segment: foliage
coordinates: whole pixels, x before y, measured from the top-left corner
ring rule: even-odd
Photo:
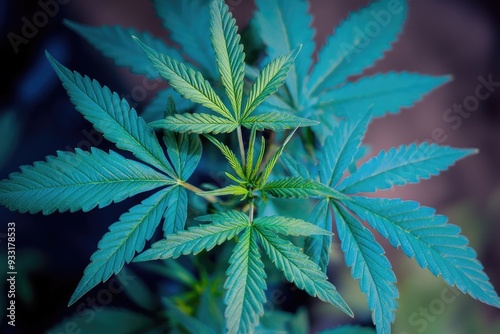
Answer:
[[[69,22],[69,26],[122,66],[151,78],[164,77],[170,85],[143,112],[148,124],[125,99],[94,80],[69,70],[46,53],[77,110],[119,150],[133,153],[134,161],[121,153],[100,150],[61,152],[31,166],[23,166],[0,183],[0,203],[13,211],[47,214],[101,208],[147,191],[149,196],[120,217],[102,238],[69,302],[70,306],[96,286],[122,271],[127,263],[174,259],[184,255],[202,255],[215,248],[228,250],[224,283],[225,327],[228,333],[249,333],[263,329],[258,323],[265,313],[266,291],[274,268],[298,288],[352,316],[352,312],[326,274],[334,227],[337,231],[346,262],[366,297],[378,333],[389,333],[397,305],[396,277],[384,252],[365,222],[393,245],[454,287],[489,305],[500,307],[500,301],[474,252],[457,226],[448,223],[446,218],[415,202],[362,196],[366,194],[427,179],[451,167],[456,161],[477,152],[425,143],[402,146],[381,152],[358,167],[358,160],[365,155],[364,136],[372,119],[410,106],[449,78],[407,73],[379,74],[353,82],[349,79],[375,63],[389,49],[402,29],[408,7],[405,1],[398,1],[398,10],[389,12],[387,0],[378,1],[348,17],[336,30],[319,53],[318,63],[311,64],[315,47],[307,1],[257,0],[255,24],[270,59],[265,66],[246,64],[241,39],[234,18],[222,0],[170,1],[152,1],[172,40],[182,47],[180,51],[150,34],[119,26],[95,28]],[[227,186],[196,186],[188,182],[201,161],[202,147],[218,150],[228,164]],[[222,330],[209,324],[210,317],[197,317],[196,312],[186,311],[168,296],[162,300],[168,319],[188,332],[211,333]],[[308,221],[271,212],[274,199],[298,199],[315,206]],[[370,13],[383,11],[391,17],[381,33],[373,36],[355,34],[373,18]],[[204,198],[207,205],[194,221],[203,222],[195,226],[189,216],[191,192]],[[150,319],[126,311],[107,310],[111,319],[141,318],[141,326],[150,327]],[[343,326],[323,333],[356,333],[372,331]],[[199,298],[199,312],[208,312],[210,295]],[[191,286],[196,280],[185,271],[181,281]],[[163,240],[155,239],[155,231],[163,220]],[[193,32],[188,22],[195,20],[200,27]],[[152,302],[136,299],[139,304],[148,305]],[[149,240],[153,244],[144,251]]]

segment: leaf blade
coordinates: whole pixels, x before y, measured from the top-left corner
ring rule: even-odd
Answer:
[[[243,126],[250,129],[256,127],[257,130],[262,131],[265,129],[275,131],[283,131],[289,129],[294,129],[298,127],[306,127],[313,126],[319,124],[317,121],[311,120],[286,113],[280,112],[272,112],[268,113],[260,114],[245,118],[242,122]]]
[[[201,113],[195,113],[191,114],[187,113],[185,114],[177,114],[173,116],[168,116],[163,119],[149,123],[148,125],[154,128],[161,128],[170,131],[185,133],[195,133],[200,134],[211,133],[215,134],[222,133],[229,133],[233,131],[237,128],[237,123],[231,120],[213,115]]]
[[[322,235],[331,236],[331,232],[321,228],[315,225],[300,219],[278,216],[269,216],[265,217],[260,217],[255,219],[253,224],[258,227],[262,229],[266,229],[272,232],[282,234],[282,235],[303,236]]]

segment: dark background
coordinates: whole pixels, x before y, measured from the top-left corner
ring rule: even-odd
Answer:
[[[367,141],[376,151],[398,145],[430,140],[433,129],[440,128],[448,135],[444,145],[479,148],[480,154],[461,161],[449,171],[431,180],[385,192],[386,196],[418,201],[450,217],[451,222],[462,227],[495,287],[500,290],[500,246],[498,242],[500,214],[500,92],[496,91],[455,130],[443,120],[444,113],[456,103],[461,103],[474,92],[480,76],[500,82],[500,13],[494,1],[411,0],[409,18],[399,41],[385,58],[366,73],[394,70],[417,72],[436,75],[451,74],[454,80],[426,97],[424,101],[396,116],[391,116],[375,121],[369,131]],[[0,115],[7,125],[0,134],[0,178],[4,178],[23,164],[30,164],[56,152],[84,145],[87,139],[82,132],[92,129],[74,109],[43,54],[46,49],[66,66],[98,80],[118,92],[127,92],[142,79],[116,66],[61,23],[64,18],[91,25],[120,24],[150,31],[159,36],[165,34],[148,1],[118,0],[70,0],[25,44],[19,45],[19,52],[15,53],[7,35],[12,32],[20,35],[24,16],[30,20],[41,9],[37,1],[5,1],[0,1],[1,61]],[[7,222],[16,221],[19,298],[17,313],[18,332],[41,333],[76,312],[66,305],[101,237],[112,223],[138,199],[133,199],[107,208],[86,213],[42,215],[17,214],[0,208],[0,247],[4,248]],[[421,308],[432,305],[446,286],[442,281],[419,269],[414,262],[391,250],[389,255],[398,277],[400,296],[394,334],[415,333],[421,328],[410,324],[410,316]],[[500,312],[466,296],[461,295],[432,318],[423,333],[456,333],[489,332],[500,325]],[[333,29],[350,11],[366,5],[369,1],[311,0],[317,44],[321,46]],[[336,242],[330,275],[338,275],[345,283],[340,290],[357,315],[366,313],[366,305],[356,282],[351,282]],[[309,311],[315,330],[349,321],[328,313],[322,302],[310,305]],[[229,0],[240,27],[245,27],[254,7],[251,0]],[[100,149],[112,148],[107,143],[101,143]]]

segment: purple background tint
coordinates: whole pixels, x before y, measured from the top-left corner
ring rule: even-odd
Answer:
[[[451,74],[454,80],[428,96],[414,107],[399,114],[374,121],[366,138],[374,152],[394,146],[429,140],[434,129],[441,127],[448,137],[444,144],[456,147],[479,147],[480,154],[461,161],[449,171],[429,181],[387,191],[383,195],[417,201],[436,208],[439,213],[449,215],[452,223],[460,225],[471,242],[497,290],[500,286],[500,243],[496,242],[500,220],[500,92],[496,92],[454,131],[443,119],[444,113],[456,103],[462,103],[466,97],[474,93],[479,76],[487,77],[491,74],[494,81],[500,81],[500,45],[499,12],[492,1],[419,0],[410,2],[410,14],[403,33],[391,52],[366,74],[393,70],[417,72],[436,75]],[[68,67],[95,78],[117,91],[127,92],[142,80],[104,58],[87,43],[63,26],[61,20],[66,18],[89,25],[120,24],[151,31],[158,36],[164,36],[164,32],[148,1],[118,0],[73,0],[61,7],[60,11],[18,54],[14,54],[6,38],[2,39],[2,77],[0,101],[2,113],[6,108],[13,108],[23,123],[22,139],[8,163],[0,169],[1,179],[20,165],[43,159],[46,155],[77,146],[83,139],[82,130],[90,130],[90,126],[74,110],[42,53],[47,49]],[[107,228],[107,224],[94,224],[105,221],[111,223],[135,201],[84,214],[22,215],[1,209],[2,221],[15,220],[17,224],[19,253],[22,249],[42,249],[50,260],[46,272],[37,272],[30,277],[37,292],[33,306],[20,306],[18,321],[20,326],[38,318],[38,327],[28,327],[27,332],[52,325],[75,312],[65,306],[100,238]],[[415,328],[408,325],[407,315],[428,304],[436,294],[432,294],[421,303],[408,297],[435,286],[444,287],[439,280],[422,275],[415,264],[387,247],[399,281],[401,310],[397,313],[396,328],[412,333]],[[351,12],[369,1],[311,0],[317,44],[322,45],[335,26]],[[35,1],[6,1],[0,1],[2,10],[0,30],[5,37],[11,31],[18,33],[22,24],[19,18],[32,15],[39,9]],[[478,309],[481,315],[479,322],[487,324],[500,317],[499,311],[463,296],[459,303],[442,315],[460,323]],[[326,311],[321,304],[316,304],[309,310],[317,328],[348,321]],[[254,8],[252,1],[246,0],[229,0],[240,27],[245,26]],[[331,276],[349,277],[338,254],[333,257]],[[345,283],[345,289],[339,288],[348,301],[353,303],[359,316],[366,305],[350,298],[347,287],[357,288],[357,284]],[[439,319],[429,325],[428,334],[436,330]],[[64,235],[73,236],[69,247]],[[101,149],[111,148],[102,143]]]

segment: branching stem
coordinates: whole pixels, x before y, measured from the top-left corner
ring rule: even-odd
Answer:
[[[197,194],[198,194],[204,191],[203,190],[189,183],[185,182],[181,182],[180,185],[184,187],[184,188]],[[203,196],[206,200],[212,203],[216,203],[220,201],[219,200],[217,197],[213,196]]]
[[[246,163],[245,155],[245,151],[244,146],[242,132],[241,126],[238,126],[237,131],[238,140],[239,144],[240,151],[242,162],[242,166],[245,167]]]

